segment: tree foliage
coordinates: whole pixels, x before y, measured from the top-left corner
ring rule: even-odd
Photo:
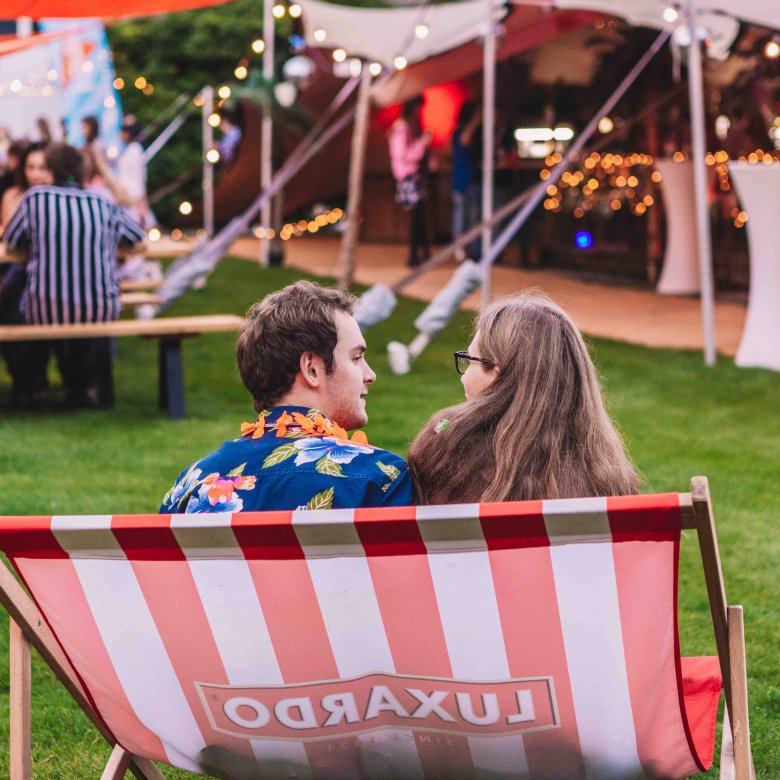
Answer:
[[[262,37],[262,2],[258,0],[237,0],[230,3],[197,10],[123,21],[108,27],[108,34],[117,74],[126,83],[120,93],[125,113],[134,113],[145,126],[153,121],[182,93],[187,93],[192,100],[206,84],[218,85],[234,81],[233,70],[244,57],[250,66],[260,67],[261,57],[251,50],[251,41]],[[149,169],[149,193],[190,172],[193,176],[185,185],[155,205],[154,209],[163,224],[176,225],[177,204],[184,198],[199,199],[201,152],[200,112],[190,103],[192,110],[189,120],[151,163]],[[152,94],[145,94],[133,85],[140,75],[154,88]]]

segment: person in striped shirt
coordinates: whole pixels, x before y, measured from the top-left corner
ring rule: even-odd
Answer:
[[[84,161],[79,151],[65,143],[51,144],[46,151],[46,163],[53,176],[54,185],[34,186],[26,192],[7,228],[5,238],[10,249],[28,245],[27,280],[21,303],[22,316],[28,324],[64,324],[109,321],[116,319],[120,310],[117,274],[117,251],[120,243],[134,244],[143,240],[144,232],[140,225],[122,209],[101,195],[83,190]],[[108,347],[105,339],[58,341],[41,346],[34,360],[47,361],[50,348],[54,350],[67,392],[67,403],[72,406],[91,406],[95,404],[96,362]]]

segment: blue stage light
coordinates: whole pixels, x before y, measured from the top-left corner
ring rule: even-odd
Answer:
[[[587,231],[578,231],[575,236],[575,243],[578,249],[582,249],[583,250],[591,248],[593,244],[593,237],[591,233]]]

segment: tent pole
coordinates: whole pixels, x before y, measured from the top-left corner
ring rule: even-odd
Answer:
[[[261,160],[260,183],[261,191],[265,191],[270,187],[273,176],[272,161],[272,135],[273,129],[272,112],[273,98],[274,64],[275,22],[272,11],[273,5],[271,0],[263,0],[263,36],[265,45],[263,57],[263,76],[268,92],[265,103],[261,127]],[[264,267],[268,267],[270,254],[270,240],[263,238],[260,242],[260,264]],[[269,198],[264,204],[261,210],[260,220],[263,228],[267,229],[271,227],[271,202]]]
[[[358,93],[352,140],[347,204],[346,208],[348,217],[347,226],[341,241],[339,284],[342,288],[348,289],[353,282],[355,249],[358,238],[362,213],[362,197],[366,147],[368,137],[372,79],[367,63],[363,63],[360,86]]]
[[[207,156],[209,151],[214,147],[214,129],[208,121],[214,110],[214,87],[208,84],[203,90],[201,94],[203,98],[202,117],[203,152],[203,172],[202,189],[204,230],[210,239],[214,233],[214,168]]]
[[[143,154],[143,161],[147,165],[177,132],[185,122],[188,116],[188,107],[184,107],[174,118],[170,123],[155,139],[145,150]]]
[[[695,201],[697,237],[698,239],[702,318],[704,342],[704,363],[711,367],[716,361],[714,315],[714,291],[711,236],[707,199],[707,173],[705,161],[706,150],[705,109],[703,87],[703,71],[700,44],[697,37],[694,4],[693,0],[687,0],[687,23],[691,42],[689,52],[688,71]]]
[[[495,104],[496,36],[493,8],[493,0],[486,0],[489,11],[487,18],[488,27],[485,36],[483,54],[483,88],[482,157],[483,161],[482,178],[482,221],[490,220],[493,212],[495,141]],[[482,286],[482,307],[489,305],[491,294],[491,266],[484,268],[484,280]],[[481,249],[482,257],[486,257],[490,252],[492,240],[492,231],[489,226],[482,230]]]

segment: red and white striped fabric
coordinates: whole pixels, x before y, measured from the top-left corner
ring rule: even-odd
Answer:
[[[0,545],[24,580],[84,684],[96,709],[122,746],[133,753],[195,771],[240,777],[275,776],[323,778],[599,778],[682,777],[710,767],[721,681],[716,659],[680,659],[676,612],[680,517],[677,494],[653,496],[433,507],[164,516],[0,517]]]

